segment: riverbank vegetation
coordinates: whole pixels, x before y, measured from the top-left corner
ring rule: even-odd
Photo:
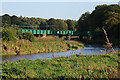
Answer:
[[[41,78],[41,79],[45,78],[49,78],[54,79],[52,78],[61,79],[68,78],[73,79],[77,79],[98,78],[107,78],[105,79],[113,78],[117,78],[119,69],[120,69],[118,66],[120,63],[120,61],[118,59],[118,55],[120,55],[120,53],[112,54],[114,53],[108,53],[110,54],[94,55],[73,55],[69,57],[63,57],[51,59],[44,59],[40,60],[38,59],[33,61],[29,60],[23,60],[19,61],[11,62],[8,61],[2,64],[2,68],[3,68],[2,74],[3,78],[37,78]]]
[[[84,47],[85,46],[81,43],[76,41],[71,41],[73,40],[70,41],[62,39],[64,38],[59,38],[56,36],[52,37],[54,36],[49,36],[44,38],[42,37],[35,37],[35,40],[32,42],[28,40],[24,39],[22,39],[15,41],[3,41],[2,44],[2,55],[16,55],[31,54],[44,53],[57,52],[61,52],[69,50],[79,49]]]
[[[28,32],[22,33],[17,26],[10,26],[8,27],[3,27],[2,30],[2,55],[18,55],[31,54],[44,53],[57,52],[61,52],[69,50],[73,50],[83,48],[84,46],[83,44],[77,41],[69,40],[71,41],[65,40],[65,37],[59,38],[57,37],[59,36],[53,36],[39,37],[41,36],[35,37],[32,33]]]

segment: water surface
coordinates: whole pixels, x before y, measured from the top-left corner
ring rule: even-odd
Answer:
[[[92,54],[96,55],[105,54],[106,52],[105,48],[101,45],[85,45],[85,47],[83,49],[71,50],[63,52],[51,53],[41,53],[37,54],[25,55],[17,55],[7,56],[3,56],[2,59],[3,62],[8,61],[17,61],[25,59],[28,60],[44,59],[51,59],[55,57],[56,59],[56,57],[60,57],[64,56],[65,57],[69,57],[71,55],[76,55],[74,54],[83,55],[94,55]],[[116,52],[117,50],[118,52],[118,48],[114,48]],[[107,50],[110,51],[112,51],[112,49]]]

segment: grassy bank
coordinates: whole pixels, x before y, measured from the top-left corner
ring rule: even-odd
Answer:
[[[2,72],[3,78],[36,78],[61,78],[59,79],[68,78],[78,78],[76,79],[85,78],[116,78],[116,77],[118,74],[118,65],[120,64],[118,60],[118,53],[116,54],[110,53],[112,54],[96,55],[87,55],[89,56],[81,55],[75,55],[68,57],[64,57],[51,59],[47,59],[39,60],[40,59],[33,61],[29,60],[25,60],[13,62],[7,62],[2,64],[3,71]],[[120,53],[119,54],[120,56]]]
[[[61,38],[61,39],[56,37],[48,36],[50,37],[43,38],[39,37],[35,38],[35,41],[33,42],[31,42],[27,40],[23,39],[15,41],[8,41],[10,42],[6,41],[3,41],[2,44],[2,55],[15,55],[19,54],[17,55],[30,54],[45,53],[56,52],[60,52],[70,50],[79,49],[83,47],[83,44],[76,41],[71,41],[65,40]]]
[[[77,41],[79,41],[83,43],[92,44],[98,44],[105,45],[107,41],[106,39],[99,37],[100,38],[95,38],[90,40],[86,39],[79,39],[78,37],[76,38],[72,38],[72,40]],[[120,46],[120,41],[118,39],[110,38],[109,40],[111,41],[109,42],[113,44],[113,46]]]

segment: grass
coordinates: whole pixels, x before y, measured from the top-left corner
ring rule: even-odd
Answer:
[[[75,55],[68,57],[63,57],[51,59],[46,59],[40,60],[38,59],[33,61],[29,60],[24,60],[20,61],[10,62],[9,61],[2,64],[2,68],[3,68],[2,74],[3,78],[54,78],[58,79],[71,78],[78,79],[95,78],[108,78],[106,79],[112,78],[116,78],[116,77],[118,74],[118,65],[120,64],[118,60],[118,53],[114,54],[112,53],[108,53],[110,54],[98,55]],[[120,56],[120,53],[119,54]]]
[[[32,54],[44,53],[57,52],[61,52],[69,50],[79,49],[83,47],[83,44],[76,41],[70,41],[54,37],[50,36],[49,37],[43,38],[38,37],[37,39],[36,37],[34,42],[30,42],[30,41],[24,39],[15,41],[8,41],[10,42],[4,41],[2,43],[2,55],[17,55]]]

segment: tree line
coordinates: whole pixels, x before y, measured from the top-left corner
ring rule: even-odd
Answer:
[[[52,30],[75,30],[76,25],[77,21],[68,19],[68,20],[57,19],[51,18],[47,20],[48,19],[38,18],[33,17],[31,18],[25,17],[19,16],[21,17],[14,16],[16,15],[11,16],[7,14],[6,14],[2,16],[3,27],[4,26],[16,25],[22,27],[27,26],[31,27],[29,26],[33,27],[31,26],[39,28],[40,27],[49,27],[51,31]]]
[[[86,12],[80,16],[79,20],[77,21],[68,19],[68,20],[57,19],[51,18],[50,19],[36,18],[32,17],[32,18],[25,17],[19,16],[21,17],[14,16],[16,15],[11,16],[7,14],[3,15],[2,18],[3,26],[17,25],[18,26],[35,26],[39,28],[40,27],[44,27],[49,26],[50,30],[69,30],[86,31],[94,31],[98,32],[102,31],[102,27],[104,27],[108,33],[108,37],[109,36],[112,38],[118,38],[116,39],[120,38],[120,33],[119,35],[120,27],[120,6],[116,4],[108,5],[104,4],[102,5],[97,5],[94,10],[90,13],[91,12]]]

